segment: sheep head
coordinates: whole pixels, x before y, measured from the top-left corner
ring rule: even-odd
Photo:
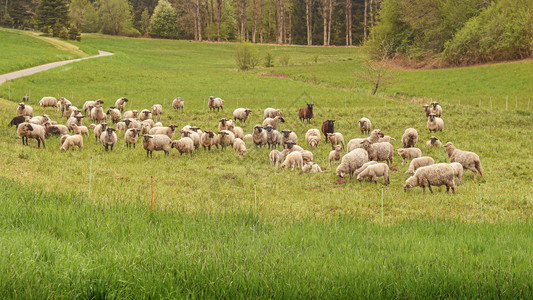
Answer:
[[[22,109],[25,109],[25,104],[23,103],[19,103],[19,107]]]
[[[171,128],[172,132],[174,132],[176,127],[178,127],[176,125],[172,124],[168,126],[170,127],[168,128]]]
[[[249,109],[245,109],[245,113],[247,117],[251,112],[251,110]]]
[[[436,115],[432,113],[433,114],[429,114],[429,120],[433,122],[435,119]]]
[[[431,144],[433,144],[439,139],[437,137],[433,136],[429,139],[431,140]]]
[[[265,128],[267,132],[271,132],[273,129],[274,128],[270,125],[266,125],[268,126]]]
[[[282,132],[284,137],[287,138],[289,137],[289,134],[293,131],[289,130],[283,130]]]
[[[313,107],[314,104],[307,104],[307,108],[312,111]]]

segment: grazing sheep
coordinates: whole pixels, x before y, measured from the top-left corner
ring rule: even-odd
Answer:
[[[295,144],[297,144],[298,139],[296,133],[290,130],[285,130],[281,131],[282,135],[282,139],[281,143],[284,144],[288,143],[286,142],[291,142]]]
[[[480,159],[476,153],[457,149],[450,141],[444,147],[447,154],[451,162],[457,162],[461,164],[464,169],[470,169],[474,174],[475,181],[476,180],[478,171],[483,179],[483,176]]]
[[[106,115],[103,110],[103,108],[99,105],[97,105],[93,107],[93,108],[90,112],[91,120],[97,123],[105,122],[106,120]]]
[[[437,164],[419,168],[414,175],[407,179],[404,185],[404,191],[410,188],[418,186],[422,186],[424,193],[427,185],[431,193],[433,193],[431,185],[437,186],[446,185],[446,191],[449,192],[450,187],[455,195],[455,187],[454,178],[455,168],[449,164],[441,163],[442,164]]]
[[[279,144],[280,146],[282,143],[282,134],[278,131],[274,129],[273,128],[271,125],[268,125],[265,129],[267,133],[267,140],[268,148],[277,148]]]
[[[305,150],[300,150],[302,151],[298,151],[302,154],[302,157],[304,161],[305,162],[309,162],[313,161],[313,153],[311,151]]]
[[[161,104],[154,104],[151,109],[152,111],[152,116],[158,120],[160,120],[161,117],[163,113],[163,108]]]
[[[418,134],[415,128],[407,128],[404,133],[402,137],[402,144],[403,148],[406,148],[415,147],[415,146],[418,141]]]
[[[100,141],[105,148],[106,152],[107,151],[109,146],[112,151],[114,145],[117,141],[117,136],[114,129],[110,127],[107,127],[105,131],[100,135]]]
[[[133,146],[134,149],[139,137],[139,132],[138,130],[133,128],[134,129],[128,129],[125,133],[124,138],[126,145],[127,148],[131,148]]]
[[[216,108],[218,113],[219,112],[221,108],[223,111],[223,104],[224,100],[220,98],[215,98],[212,96],[209,97],[208,105],[209,109],[214,111]]]
[[[442,115],[442,107],[438,104],[439,103],[434,101],[434,102],[431,103],[432,106],[431,113],[435,114],[436,116],[440,118]]]
[[[307,106],[299,109],[299,119],[303,124],[304,120],[308,120],[308,124],[310,124],[310,120],[314,117],[313,110],[313,105],[315,104],[307,104]]]
[[[342,157],[340,165],[336,168],[336,175],[340,177],[340,178],[344,178],[346,174],[350,174],[350,179],[352,178],[355,171],[368,161],[368,152],[363,149],[355,149]]]
[[[458,185],[462,185],[463,168],[461,164],[457,162],[454,162],[450,164],[453,168],[454,166],[454,176],[458,178]]]
[[[33,108],[30,106],[23,103],[19,103],[16,112],[17,116],[26,116],[33,117]]]
[[[138,111],[136,110],[129,110],[125,112],[124,111],[123,118],[126,119],[138,119]]]
[[[29,119],[28,122],[29,123],[40,125],[42,125],[51,119],[49,117],[48,115],[44,115],[42,116],[36,116]]]
[[[434,113],[430,114],[428,118],[427,127],[430,132],[434,131],[434,132],[438,131],[442,131],[444,127],[444,121],[440,118],[435,116],[437,115],[433,114]]]
[[[433,136],[432,136],[429,141],[426,142],[426,145],[429,147],[442,147],[442,143],[441,142],[437,137]]]
[[[358,121],[359,125],[359,128],[361,132],[361,134],[370,134],[372,125],[371,121],[367,118],[363,117]]]
[[[252,134],[246,134],[244,137],[244,139],[252,140]]]
[[[139,130],[140,132],[142,129],[142,123],[139,121],[135,119],[129,118],[130,119],[125,119],[124,122],[126,124],[126,128],[134,128]]]
[[[367,151],[370,160],[379,161],[386,161],[389,166],[393,164],[393,156],[394,150],[392,144],[386,142],[380,143],[376,143],[372,144],[369,140],[365,140],[362,144],[363,145],[363,149]]]
[[[46,132],[44,127],[42,126],[25,122],[20,124],[19,125],[17,129],[17,133],[21,138],[22,136],[22,141],[23,145],[28,145],[28,139],[31,138],[37,140],[38,146],[39,149],[42,142],[43,148],[45,148],[45,138]]]
[[[171,146],[171,148],[173,148],[177,149],[181,156],[184,153],[189,153],[191,158],[194,150],[194,143],[192,139],[188,137],[182,137],[182,138],[178,140],[172,141]]]
[[[329,139],[333,150],[336,145],[341,145],[343,150],[345,146],[344,141],[344,139],[342,134],[338,132],[334,132],[336,133],[328,133],[327,135]]]
[[[247,108],[238,108],[234,110],[233,115],[235,121],[238,120],[245,122],[247,122],[246,121],[248,117],[251,112],[251,110]]]
[[[121,118],[121,112],[120,110],[115,108],[116,107],[109,107],[108,112],[107,110],[107,115],[109,116],[112,121],[112,123],[118,123]]]
[[[384,136],[380,129],[375,129],[371,132],[370,137],[366,138],[356,138],[349,141],[347,147],[347,151],[350,152],[355,149],[360,148],[362,148],[362,143],[364,140],[368,140],[372,143],[378,143],[380,138]]]
[[[28,116],[16,116],[18,117],[14,117],[8,125],[9,127],[13,126],[18,127],[19,124],[26,122],[30,120],[30,117]]]
[[[70,126],[72,126],[72,131],[76,134],[88,137],[89,131],[88,133],[88,128],[85,126],[79,126],[75,123],[74,123]]]
[[[433,112],[432,111],[430,107],[430,105],[426,104],[423,106],[426,118],[430,116],[429,115]]]
[[[270,158],[271,165],[276,167],[280,164],[281,164],[284,158],[284,157],[283,153],[277,150],[272,150],[269,155],[269,160]]]
[[[125,131],[127,128],[127,126],[125,122],[121,121],[122,122],[118,122],[116,126],[116,130],[119,131]]]
[[[355,174],[356,175],[358,175],[368,167],[368,166],[378,164],[378,162],[374,161],[370,161],[366,163],[361,166],[360,168],[356,169]]]
[[[357,175],[357,180],[361,181],[366,177],[368,177],[370,182],[373,181],[376,185],[377,183],[377,178],[380,177],[384,177],[384,185],[388,185],[390,183],[389,172],[389,167],[387,164],[381,163],[377,163],[379,164],[375,164],[367,166],[364,170]]]
[[[176,128],[176,125],[172,124],[167,127],[152,127],[154,128],[150,129],[149,134],[152,135],[162,134],[166,135],[170,138],[172,139],[173,136]]]
[[[256,125],[253,130],[252,139],[255,145],[261,147],[267,144],[267,133],[261,125]]]
[[[387,135],[382,136],[384,137],[379,138],[379,142],[389,142],[389,144],[392,140],[396,140],[395,139]]]
[[[434,160],[432,157],[426,156],[422,156],[424,157],[415,158],[412,160],[407,171],[404,173],[409,174],[414,174],[417,169],[422,167],[431,165],[435,164]]]
[[[65,139],[62,138],[62,145],[60,148],[61,151],[68,151],[71,146],[73,151],[75,146],[78,146],[80,152],[82,150],[83,144],[83,138],[81,135],[75,134],[77,135],[68,136],[67,135]]]
[[[268,118],[264,119],[263,124],[262,122],[262,127],[265,128],[269,125],[270,125],[275,129],[277,130],[277,128],[280,122],[285,122],[285,121],[282,117],[278,116],[277,116],[273,118]]]
[[[82,121],[83,117],[81,116],[76,116],[74,117],[69,117],[67,121],[67,126],[69,130],[73,130],[73,124],[75,124],[79,126],[82,126]]]
[[[143,147],[147,152],[147,158],[149,155],[151,159],[153,156],[153,151],[164,151],[165,155],[169,155],[170,146],[171,142],[171,138],[164,134],[157,134],[153,135],[144,135],[143,138]]]
[[[139,119],[142,121],[149,119],[152,119],[152,113],[151,111],[147,109],[144,109],[140,112]]]
[[[304,163],[302,155],[302,153],[298,151],[296,151],[288,154],[285,159],[283,163],[281,164],[281,168],[291,168],[291,170],[294,170],[296,166],[300,168],[302,168]]]
[[[397,151],[399,156],[402,158],[402,162],[401,164],[403,165],[405,161],[408,161],[414,158],[417,158],[422,156],[422,151],[418,148],[400,148],[395,151]]]
[[[303,152],[304,150],[303,148],[299,146],[292,142],[288,142],[284,144],[284,146],[285,150],[283,151],[287,150],[286,154],[294,151],[298,151]]]
[[[174,99],[172,103],[172,107],[178,111],[181,110],[183,111],[184,105],[184,100],[180,97],[178,97]]]
[[[305,162],[302,168],[302,171],[305,173],[316,173],[323,172],[322,168],[315,162]]]
[[[202,134],[200,139],[201,141],[201,143],[205,151],[207,147],[209,151],[211,150],[211,146],[216,146],[217,150],[218,148],[217,136],[214,133],[214,132],[210,130],[203,133]]]
[[[246,155],[247,153],[246,145],[245,144],[243,140],[239,138],[235,138],[235,140],[233,144],[233,147],[236,153],[241,157]]]
[[[58,136],[61,135],[65,135],[69,133],[69,130],[67,126],[61,125],[60,124],[56,125],[52,125],[52,124],[47,122],[47,123],[44,124],[45,132],[45,137],[47,137],[51,134]]]
[[[94,135],[96,140],[96,142],[98,142],[101,136],[107,128],[107,123],[96,124],[93,130]]]
[[[100,99],[93,101],[86,101],[83,105],[83,107],[82,107],[85,114],[86,114],[89,112],[91,112],[92,108],[97,107],[95,106],[99,105],[101,106],[104,102]]]
[[[54,97],[44,97],[39,101],[39,105],[42,107],[58,107],[58,100]]]
[[[127,101],[128,103],[128,99],[124,98],[126,97],[122,97],[118,99],[117,99],[115,103],[115,108],[120,110],[122,112],[124,110],[126,103]]]
[[[322,123],[322,127],[321,128],[322,132],[325,136],[325,141],[327,144],[328,140],[328,133],[334,133],[335,129],[334,128],[334,124],[335,120],[326,120]]]
[[[321,137],[320,132],[318,129],[309,129],[306,133],[305,138],[309,145],[314,148],[318,146],[320,142]]]
[[[264,111],[264,119],[269,118],[275,118],[277,116],[282,117],[282,111],[278,109],[270,108],[266,108]]]
[[[340,145],[336,145],[333,150],[329,153],[329,165],[331,166],[333,160],[334,164],[336,163],[340,163],[341,157],[341,147]]]

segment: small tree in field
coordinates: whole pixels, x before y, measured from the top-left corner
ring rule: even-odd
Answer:
[[[172,6],[168,0],[160,0],[157,5],[151,18],[150,25],[150,35],[154,37],[165,38],[178,38],[178,30],[177,15],[176,11]]]
[[[259,53],[253,44],[246,42],[242,42],[236,46],[236,54],[235,58],[236,60],[237,66],[241,71],[245,71],[253,69],[257,66],[260,60]]]
[[[387,68],[386,62],[383,60],[378,61],[368,61],[363,64],[363,69],[355,73],[355,76],[359,79],[371,85],[372,87],[372,95],[375,95],[380,87],[382,88],[386,86],[390,85],[394,83],[395,79],[394,75],[391,69]]]

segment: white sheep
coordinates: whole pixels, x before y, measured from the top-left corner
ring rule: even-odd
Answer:
[[[447,154],[451,162],[458,162],[464,167],[462,168],[471,170],[474,174],[474,179],[477,180],[478,171],[483,179],[483,176],[480,159],[476,153],[457,149],[450,141],[444,147]]]
[[[232,146],[235,140],[235,137],[233,133],[227,130],[223,130],[218,133],[219,137],[218,136],[219,141],[219,144],[224,151],[227,146]]]
[[[215,111],[213,110],[217,109],[217,113],[221,108],[223,111],[223,106],[224,100],[220,98],[215,98],[212,96],[210,96],[208,101],[208,105],[209,109]]]
[[[372,125],[371,121],[367,118],[364,117],[360,119],[358,123],[359,123],[359,128],[361,132],[361,134],[370,134]]]
[[[163,108],[161,104],[154,104],[151,109],[152,116],[159,121],[163,113]]]
[[[171,146],[171,148],[173,148],[177,149],[181,156],[184,153],[189,153],[191,158],[194,150],[194,143],[192,139],[188,137],[182,137],[182,138],[178,140],[172,141]]]
[[[327,133],[328,138],[332,146],[332,148],[333,150],[336,145],[341,145],[343,150],[345,146],[344,141],[344,139],[342,134],[338,132],[333,132],[335,133]]]
[[[294,151],[294,152],[289,153],[286,157],[284,161],[281,165],[281,168],[288,168],[290,167],[292,171],[293,170],[297,167],[302,168],[304,162],[303,160],[302,153],[298,151]]]
[[[285,121],[282,117],[278,116],[277,116],[273,118],[268,118],[264,119],[263,124],[262,122],[262,127],[265,128],[269,125],[270,125],[275,129],[277,130],[277,128],[280,122],[285,122]]]
[[[395,150],[399,153],[398,154],[402,159],[402,166],[407,160],[407,162],[414,158],[417,158],[422,156],[422,151],[418,148],[399,148]]]
[[[333,150],[329,153],[329,165],[331,166],[333,160],[334,164],[339,163],[340,163],[341,157],[341,149],[342,149],[340,145],[336,145]]]
[[[279,147],[277,146],[282,144],[282,134],[278,131],[274,129],[273,128],[271,125],[269,125],[265,128],[267,135],[267,140],[268,148],[276,148]]]
[[[284,157],[283,153],[277,150],[272,150],[269,155],[269,160],[270,158],[271,165],[276,167],[280,164],[281,164],[284,158]]]
[[[106,115],[103,110],[103,108],[99,105],[97,105],[93,107],[90,112],[91,120],[97,123],[105,122],[106,120]]]
[[[82,108],[85,114],[86,114],[92,110],[95,106],[99,105],[101,106],[104,102],[100,99],[93,101],[87,101],[84,103]]]
[[[107,115],[109,116],[113,123],[118,123],[121,118],[121,112],[120,110],[115,108],[116,107],[109,107],[108,112],[107,110]]]
[[[197,149],[199,148],[200,144],[200,135],[196,132],[192,130],[181,130],[180,133],[182,133],[182,137],[184,137],[186,136],[192,139],[193,140],[194,148]],[[185,133],[186,132],[188,133]]]
[[[63,97],[59,97],[58,100],[57,110],[61,112],[61,113],[65,113],[64,112],[68,105],[72,105],[72,103],[67,99]]]
[[[93,128],[93,132],[97,143],[99,141],[100,137],[102,134],[107,128],[107,123],[100,123],[102,124],[98,124]]]
[[[124,121],[126,125],[126,128],[134,128],[139,130],[140,132],[142,129],[142,123],[136,119],[130,118],[126,119]]]
[[[254,128],[252,136],[253,143],[257,146],[261,147],[267,144],[267,133],[261,125],[255,125]]]
[[[69,130],[67,126],[59,124],[57,125],[53,125],[49,122],[47,122],[44,124],[45,132],[45,137],[47,137],[50,135],[48,134],[60,135],[64,135],[69,133]]]
[[[404,191],[410,188],[418,186],[422,186],[424,193],[427,185],[431,193],[433,193],[431,185],[437,186],[446,185],[446,191],[449,192],[450,187],[455,194],[455,190],[454,175],[455,171],[454,167],[449,164],[442,163],[440,164],[436,164],[419,168],[414,175],[407,179],[404,185]]]
[[[380,129],[374,129],[368,138],[356,138],[349,141],[347,145],[347,151],[350,152],[355,149],[360,148],[362,148],[362,143],[364,140],[368,140],[372,143],[376,143],[379,142],[380,138],[384,136]]]
[[[354,174],[357,176],[358,175],[368,167],[368,166],[378,164],[378,162],[374,161],[370,161],[364,164],[359,168],[355,170]]]
[[[281,140],[282,145],[284,145],[289,142],[296,144],[297,144],[298,140],[296,133],[290,130],[283,130],[282,132],[281,130],[282,136],[282,142]],[[271,126],[270,124],[269,126]]]
[[[56,107],[57,109],[58,104],[58,100],[54,97],[44,97],[39,101],[39,105],[42,107]]]
[[[156,122],[153,127],[163,127],[163,126],[162,122]]]
[[[437,137],[433,136],[426,142],[426,144],[428,147],[438,147],[438,148],[442,147],[442,143],[441,142]]]
[[[26,122],[39,125],[43,125],[45,123],[50,120],[49,116],[45,114],[46,115],[40,116],[36,116],[31,118]]]
[[[164,151],[165,155],[169,155],[170,146],[171,142],[171,138],[164,134],[155,134],[153,135],[144,135],[143,138],[143,147],[147,152],[147,156],[153,157],[153,151]]]
[[[454,177],[455,175],[458,179],[458,185],[460,185],[462,184],[463,168],[461,164],[457,162],[453,162],[449,164],[453,167],[454,167]]]
[[[323,172],[322,168],[315,162],[305,162],[302,168],[302,171],[305,173],[318,173]]]
[[[379,164],[375,164],[367,166],[364,170],[357,175],[357,180],[361,181],[366,177],[368,177],[370,182],[373,181],[376,185],[377,183],[377,178],[380,177],[384,177],[384,185],[388,185],[390,182],[389,173],[389,167],[387,164],[381,163],[377,163]]]
[[[75,124],[79,126],[82,126],[82,121],[83,117],[81,116],[77,116],[75,117],[69,117],[67,121],[67,126],[69,130],[73,130],[73,124]]]
[[[85,126],[79,126],[75,123],[72,124],[72,129],[75,134],[80,135],[88,137],[89,132],[87,127]]]
[[[17,128],[17,133],[21,138],[22,136],[22,141],[23,145],[28,145],[28,139],[31,138],[37,140],[38,146],[39,149],[42,142],[43,148],[45,148],[45,139],[46,133],[45,128],[41,125],[33,124],[25,122],[22,122]]]
[[[403,136],[402,137],[402,144],[403,148],[406,148],[415,147],[415,146],[418,141],[418,134],[415,128],[407,128],[404,132]]]
[[[340,178],[344,178],[346,174],[350,174],[350,179],[353,178],[354,172],[369,160],[367,151],[363,149],[355,149],[342,157],[340,165],[336,168],[336,175],[340,177]]]
[[[122,121],[120,122],[118,122],[116,126],[116,130],[119,131],[126,131],[124,130],[128,129],[126,123]]]
[[[149,119],[152,119],[152,113],[151,111],[147,109],[143,109],[140,113],[139,116],[139,118],[141,121]]]
[[[139,137],[139,132],[138,130],[133,128],[134,129],[129,129],[125,132],[124,137],[124,138],[126,145],[127,148],[131,148],[133,146],[134,149]]]
[[[244,137],[244,132],[242,128],[238,126],[234,126],[233,124],[229,124],[228,126],[227,124],[227,130],[231,131],[235,136],[237,138],[243,139]]]
[[[439,103],[435,101],[431,103],[432,107],[431,108],[431,113],[435,114],[437,117],[441,117],[442,115],[442,107],[438,104]]]
[[[100,141],[103,146],[104,146],[107,152],[109,147],[112,152],[114,144],[116,144],[117,140],[117,136],[115,132],[115,128],[107,127],[105,131],[100,135]]]
[[[247,108],[238,108],[233,111],[233,116],[235,121],[238,120],[245,122],[247,122],[246,121],[248,117],[251,112],[251,110]]]
[[[124,98],[126,97],[122,97],[118,99],[117,99],[115,103],[115,107],[121,111],[121,113],[124,109],[126,104],[127,101],[128,103],[128,99]]]
[[[434,132],[438,131],[442,131],[444,127],[444,122],[441,118],[437,117],[436,116],[436,115],[432,113],[432,114],[429,115],[427,123],[427,128],[430,132],[434,131]]]
[[[379,161],[386,161],[389,166],[393,164],[393,158],[394,150],[392,144],[387,142],[377,143],[372,144],[368,140],[364,140],[362,144],[363,144],[363,149],[367,151],[370,160]]]
[[[424,156],[422,157],[416,158],[411,161],[408,170],[404,173],[409,174],[414,174],[417,169],[422,167],[431,165],[435,164],[435,163],[433,158],[428,156]]]
[[[239,156],[244,156],[248,153],[247,152],[246,146],[243,140],[239,138],[235,138],[235,140],[233,144],[233,147],[236,153],[238,153]]]
[[[304,162],[309,162],[313,161],[313,153],[310,151],[306,150],[302,150],[300,151],[299,151],[302,155]]]
[[[429,116],[432,112],[432,108],[431,110],[430,105],[427,104],[423,105],[423,106],[425,114],[426,117],[430,117]]]
[[[126,119],[138,119],[138,111],[136,110],[129,110],[125,112],[124,111],[123,118]]]
[[[33,117],[33,109],[31,106],[27,105],[24,103],[19,103],[16,112],[17,116],[26,116]]]
[[[176,125],[172,124],[167,127],[152,127],[154,128],[150,129],[149,134],[152,135],[164,134],[168,136],[168,137],[172,139],[173,136],[176,128]]]
[[[216,146],[217,150],[218,149],[217,136],[213,131],[209,130],[202,133],[201,138],[200,138],[202,146],[203,146],[204,150],[206,150],[206,148],[210,151],[212,146]]]
[[[71,146],[73,151],[75,146],[76,146],[80,149],[78,150],[81,151],[83,146],[83,138],[81,135],[75,134],[77,135],[67,136],[64,140],[64,142],[62,142],[62,146],[60,148],[61,151],[68,151]]]
[[[178,97],[174,99],[172,103],[172,107],[178,111],[181,110],[183,111],[184,105],[184,100],[180,97]]]
[[[379,138],[379,142],[389,142],[389,144],[392,140],[396,140],[395,139],[387,135],[382,136],[384,137]]]
[[[318,146],[320,142],[321,136],[320,131],[317,129],[309,129],[306,133],[305,138],[308,144],[313,148]]]
[[[282,117],[282,111],[278,109],[272,108],[266,108],[264,111],[264,119],[269,118],[275,118],[277,116]]]

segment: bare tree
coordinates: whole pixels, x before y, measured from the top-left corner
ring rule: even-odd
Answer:
[[[217,41],[220,42],[221,40],[221,28],[222,10],[222,1],[224,0],[217,0]]]
[[[328,18],[328,39],[327,44],[330,45],[331,37],[331,27],[333,7],[332,2],[333,4],[333,0],[329,0]]]
[[[209,12],[209,4],[208,0],[205,0],[205,16],[206,20],[205,21],[206,27],[206,32],[208,32],[210,23]],[[209,40],[211,39],[210,34],[207,34]]]
[[[347,46],[351,46],[352,44],[352,1],[350,0],[346,0],[346,9],[345,7],[346,13],[346,44]]]
[[[326,46],[328,37],[327,36],[327,21],[328,9],[329,5],[328,4],[328,0],[322,0],[322,10],[323,28],[323,45]]]
[[[202,26],[200,10],[200,4],[199,0],[196,0],[196,23],[197,23],[196,27],[198,31],[198,40],[201,41],[202,41]]]
[[[252,43],[256,43],[257,22],[257,0],[252,0],[253,7],[252,12]]]
[[[312,0],[305,0],[306,4],[306,17],[307,37],[307,43],[308,45],[312,45]]]
[[[373,28],[374,24],[374,19],[373,6],[373,2],[376,0],[370,0],[369,6],[370,10],[370,25],[371,29]]]
[[[289,9],[288,20],[288,28],[289,40],[289,44],[292,44],[292,0],[289,0],[289,4],[288,11]]]
[[[395,78],[392,69],[388,68],[385,60],[380,60],[376,61],[368,61],[363,64],[363,69],[355,73],[355,76],[359,79],[371,85],[372,87],[372,95],[375,95],[377,93],[378,89],[395,83]]]
[[[261,13],[260,20],[260,43],[263,43],[263,30],[264,12],[264,0],[261,0],[261,6],[260,15]]]
[[[364,9],[364,40],[366,43],[367,39],[367,16],[368,4],[368,0],[365,0]]]

